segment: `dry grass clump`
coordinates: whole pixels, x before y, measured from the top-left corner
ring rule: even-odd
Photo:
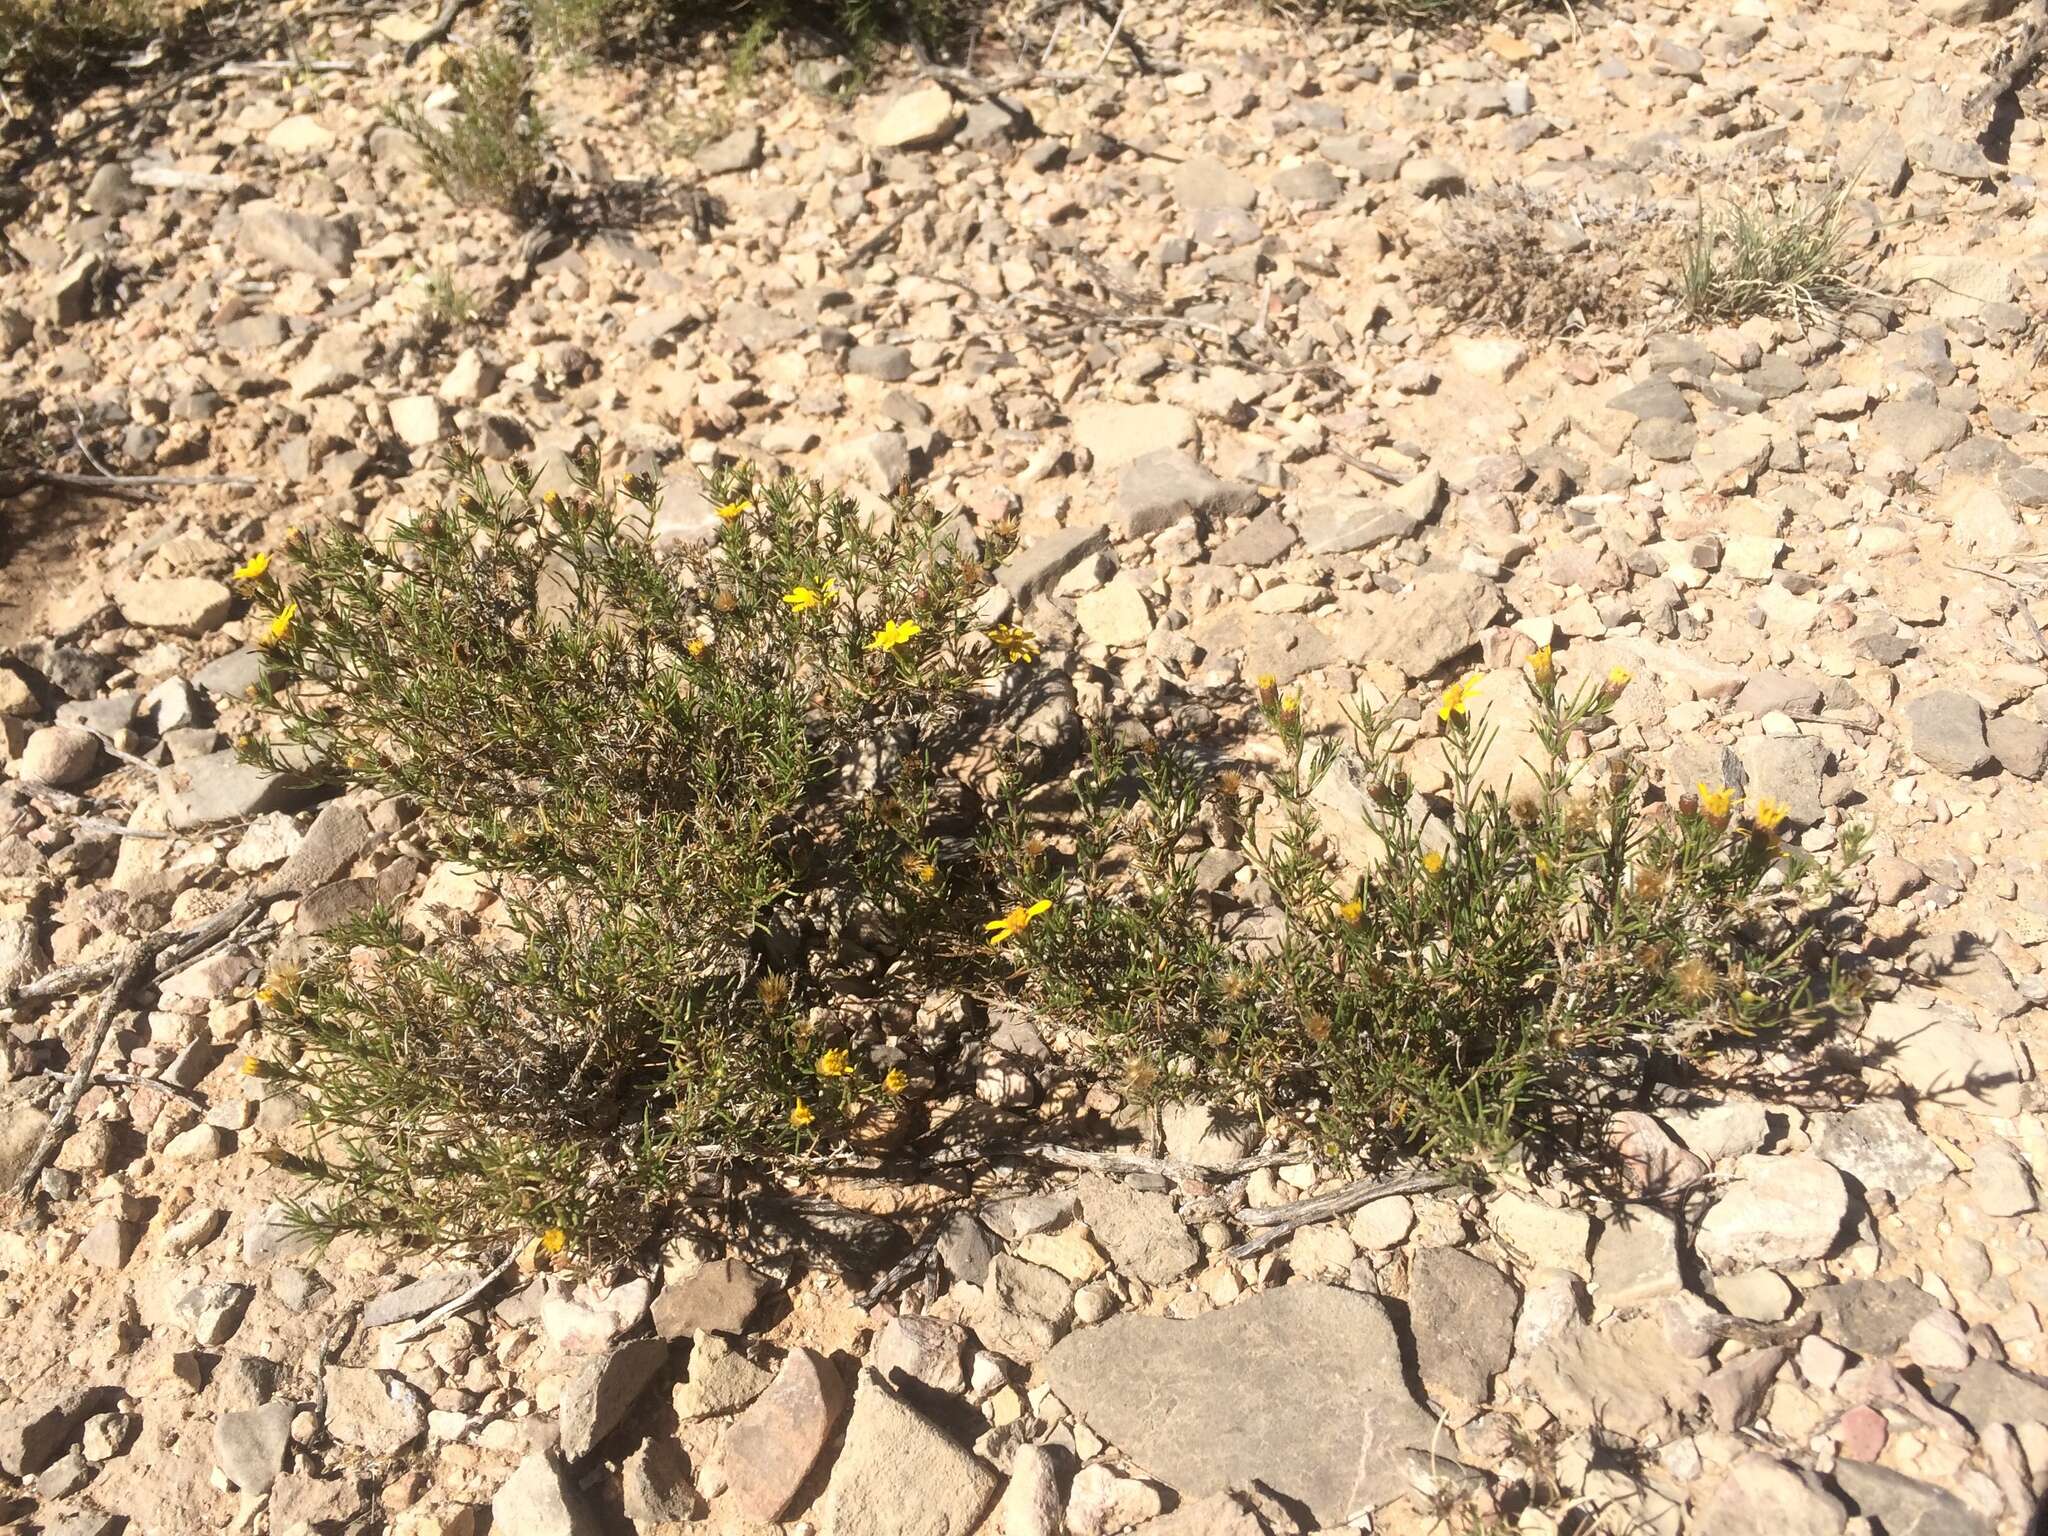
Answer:
[[[1533,336],[1554,336],[1598,326],[1625,326],[1646,312],[1655,299],[1658,277],[1673,266],[1673,236],[1667,224],[1651,210],[1563,200],[1512,185],[1448,202],[1434,225],[1411,233],[1408,267],[1411,292],[1419,302],[1446,310],[1457,322]]]
[[[47,78],[80,74],[105,64],[111,58],[143,48],[151,38],[175,22],[177,8],[166,0],[0,0],[0,74],[18,78],[31,86]]]

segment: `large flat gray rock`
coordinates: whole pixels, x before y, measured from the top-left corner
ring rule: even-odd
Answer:
[[[1308,1507],[1319,1525],[1333,1526],[1406,1492],[1399,1451],[1428,1448],[1436,1426],[1404,1382],[1396,1330],[1379,1299],[1333,1287],[1290,1284],[1190,1321],[1127,1315],[1069,1335],[1046,1358],[1053,1392],[1085,1422],[1145,1472],[1191,1500],[1257,1482]]]

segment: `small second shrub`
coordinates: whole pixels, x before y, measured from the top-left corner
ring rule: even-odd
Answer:
[[[445,128],[411,105],[395,109],[393,117],[415,140],[428,173],[442,190],[459,202],[489,205],[521,219],[537,211],[544,191],[548,141],[546,123],[534,102],[531,65],[519,51],[496,43],[478,49],[465,60]]]
[[[1820,958],[1811,904],[1833,888],[1824,871],[1780,839],[1786,809],[1763,800],[1743,809],[1725,787],[1704,785],[1674,806],[1651,807],[1626,769],[1589,776],[1567,762],[1568,738],[1611,708],[1629,679],[1621,673],[1566,690],[1546,649],[1529,676],[1539,753],[1532,782],[1511,798],[1484,785],[1492,734],[1469,706],[1470,682],[1455,685],[1438,705],[1448,788],[1424,798],[1399,766],[1393,712],[1362,708],[1353,722],[1369,868],[1346,871],[1332,855],[1315,790],[1338,760],[1337,738],[1310,736],[1294,701],[1265,685],[1262,706],[1282,750],[1264,791],[1241,772],[1205,773],[1183,750],[1161,747],[1131,756],[1104,739],[1084,784],[1078,835],[1069,855],[1013,815],[1005,864],[1018,902],[1052,904],[1015,942],[1023,980],[1044,1007],[1091,1039],[1099,1062],[1142,1101],[1194,1098],[1241,1105],[1262,1119],[1294,1116],[1333,1160],[1497,1154],[1534,1128],[1563,1129],[1595,1100],[1594,1083],[1612,1062],[1807,1020],[1840,1000]],[[1206,826],[1242,848],[1267,913],[1226,901],[1220,921],[1202,881]]]

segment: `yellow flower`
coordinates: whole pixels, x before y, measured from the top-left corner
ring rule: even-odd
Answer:
[[[815,607],[828,606],[837,596],[836,578],[828,578],[818,590],[800,585],[782,596],[782,600],[793,612],[801,614]]]
[[[567,1236],[563,1229],[556,1227],[550,1227],[541,1234],[539,1239],[540,1247],[549,1254],[560,1254],[566,1246]]]
[[[1696,787],[1701,812],[1707,819],[1717,822],[1725,822],[1731,812],[1734,799],[1734,791],[1726,787],[1711,788],[1702,780]]]
[[[1259,701],[1262,707],[1269,709],[1275,707],[1277,700],[1277,679],[1272,673],[1260,674],[1256,680],[1256,688]]]
[[[791,1127],[801,1129],[810,1125],[815,1118],[814,1113],[799,1096],[788,1117]]]
[[[1467,716],[1471,696],[1481,679],[1480,674],[1474,673],[1452,684],[1445,692],[1439,705],[1438,712],[1439,720],[1447,723],[1456,718],[1463,718]]]
[[[913,620],[893,620],[887,622],[873,634],[866,648],[870,652],[890,652],[913,639],[922,632],[922,626]]]
[[[254,582],[263,576],[269,565],[271,557],[267,552],[258,552],[236,568],[232,574],[234,580],[240,582]]]
[[[692,659],[699,659],[709,649],[711,641],[703,637],[693,637],[685,643],[685,649],[688,656]]]
[[[851,1071],[848,1052],[841,1047],[825,1051],[815,1062],[815,1069],[820,1077],[833,1078],[847,1076]]]
[[[298,607],[295,601],[289,601],[268,625],[263,644],[267,645],[283,641],[289,636],[297,617]]]
[[[1036,660],[1039,654],[1039,645],[1035,634],[1029,629],[1008,624],[996,624],[987,633],[990,641],[1011,663],[1030,662]]]
[[[902,862],[904,870],[922,883],[929,884],[936,880],[937,871],[935,865],[928,859],[918,854],[913,853],[905,855]]]
[[[240,1066],[241,1075],[249,1077],[261,1077],[265,1075],[264,1063],[254,1055],[245,1055],[242,1059]]]
[[[1775,831],[1788,815],[1788,807],[1781,803],[1766,797],[1757,801],[1752,812],[1753,819],[1758,828],[1766,832]]]
[[[1445,860],[1442,852],[1431,850],[1424,853],[1421,861],[1424,869],[1429,874],[1434,875],[1440,872],[1444,866]]]
[[[988,941],[990,945],[998,945],[1024,932],[1035,918],[1052,908],[1050,900],[1042,899],[1029,906],[1015,906],[1002,916],[983,925],[990,936]]]
[[[1527,661],[1535,681],[1540,685],[1547,687],[1554,681],[1555,669],[1552,648],[1546,644],[1535,651]]]
[[[1345,924],[1355,926],[1361,922],[1364,910],[1362,901],[1355,898],[1343,903],[1338,910],[1339,917]]]
[[[907,1088],[910,1082],[907,1074],[899,1067],[892,1067],[883,1078],[882,1085],[885,1091],[892,1095],[901,1095]]]
[[[727,524],[735,522],[751,509],[745,500],[739,500],[720,505],[715,510],[718,517]]]
[[[1632,673],[1627,669],[1618,665],[1611,668],[1606,680],[1606,688],[1609,693],[1618,694],[1632,681]]]

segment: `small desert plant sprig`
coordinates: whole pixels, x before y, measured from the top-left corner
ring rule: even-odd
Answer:
[[[1817,973],[1807,903],[1829,890],[1827,875],[1779,839],[1785,809],[1764,800],[1741,814],[1730,791],[1707,785],[1675,806],[1646,806],[1642,786],[1624,765],[1592,775],[1568,762],[1569,738],[1610,709],[1629,679],[1620,672],[1566,690],[1546,648],[1528,673],[1540,752],[1531,787],[1509,798],[1482,783],[1495,734],[1472,713],[1473,678],[1453,685],[1436,705],[1448,785],[1441,797],[1420,796],[1400,764],[1401,730],[1391,710],[1358,708],[1349,734],[1367,789],[1360,818],[1373,853],[1362,870],[1338,866],[1313,796],[1343,748],[1337,737],[1311,734],[1294,699],[1265,684],[1260,709],[1279,741],[1279,762],[1260,789],[1236,769],[1211,775],[1173,746],[1128,753],[1104,739],[1084,784],[1073,857],[1033,856],[1020,817],[1002,823],[1016,900],[1052,904],[1015,945],[1023,982],[1049,1011],[1075,1025],[1140,1100],[1202,1097],[1301,1120],[1333,1158],[1494,1153],[1538,1125],[1571,1114],[1598,1062],[1617,1051],[1690,1048],[1720,1035],[1794,1023],[1833,1003],[1833,986]],[[1217,920],[1198,886],[1199,825],[1240,826],[1258,900]]]
[[[426,170],[437,186],[457,202],[490,206],[522,220],[538,209],[544,190],[549,138],[546,122],[535,103],[531,67],[525,56],[513,48],[493,43],[475,50],[464,62],[445,128],[410,103],[392,109],[392,120],[414,139]]]
[[[658,497],[646,481],[609,486],[586,459],[567,494],[539,494],[522,472],[496,487],[475,461],[457,460],[452,499],[380,544],[345,531],[293,545],[288,579],[263,559],[238,572],[268,607],[267,735],[246,745],[250,760],[378,789],[416,806],[438,851],[490,875],[503,915],[478,935],[426,933],[382,913],[339,932],[321,959],[271,988],[272,1071],[305,1096],[323,1189],[304,1211],[323,1230],[355,1227],[443,1239],[554,1229],[587,1250],[625,1242],[665,1199],[704,1178],[900,1136],[932,1071],[884,1039],[885,1012],[847,998],[919,994],[967,956],[985,909],[948,760],[988,683],[1029,648],[975,623],[1002,541],[982,545],[924,503],[900,497],[879,521],[811,484],[731,470],[712,479],[715,535],[666,553],[649,537]]]
[[[1688,311],[1698,319],[1735,321],[1754,316],[1776,316],[1807,324],[1823,324],[1869,298],[1869,290],[1854,278],[1849,239],[1847,182],[1816,196],[1786,187],[1702,212],[1685,251],[1680,288]]]

